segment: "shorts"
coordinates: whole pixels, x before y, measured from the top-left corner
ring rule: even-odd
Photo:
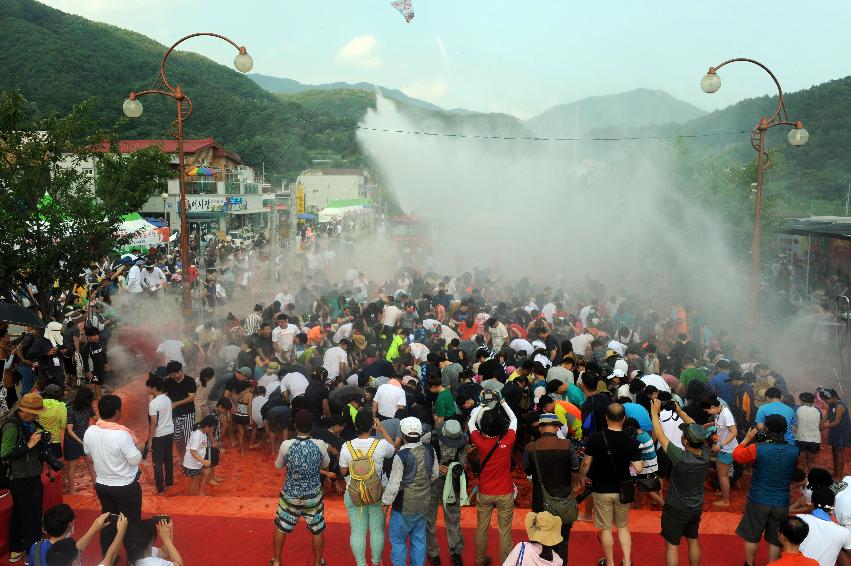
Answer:
[[[76,461],[84,456],[84,449],[82,444],[78,443],[68,435],[66,434],[63,444],[63,450],[66,461]]]
[[[202,474],[203,468],[194,469],[183,466],[183,473],[185,477],[192,478],[198,477]]]
[[[733,465],[733,457],[731,452],[718,452],[716,456],[718,462],[722,464],[729,465]]]
[[[270,409],[267,414],[267,420],[269,421],[269,425],[272,432],[281,432],[289,426],[290,416],[290,409],[286,406],[279,406]]]
[[[239,425],[244,426],[249,424],[249,419],[248,415],[244,415],[234,414],[233,417],[233,423]]]
[[[624,504],[620,503],[620,493],[598,493],[596,492],[592,494],[593,502],[595,528],[602,530],[610,530],[613,524],[620,529],[628,526],[628,515],[631,504]]]
[[[757,503],[749,499],[747,499],[743,516],[736,530],[736,534],[747,542],[758,543],[763,535],[767,542],[775,546],[781,546],[778,537],[778,527],[780,522],[788,516],[788,507],[774,507]]]
[[[211,467],[215,467],[219,464],[220,456],[220,448],[210,448],[210,457]]]
[[[820,443],[812,442],[796,441],[796,444],[800,452],[808,453],[813,454],[818,454],[820,450]]]
[[[702,508],[694,510],[683,510],[677,509],[665,504],[661,516],[661,535],[670,545],[679,545],[682,537],[689,539],[697,539],[702,512]]]
[[[183,415],[173,417],[174,431],[174,443],[186,444],[188,441],[195,424],[195,415],[193,410],[193,412]]]
[[[284,495],[283,490],[280,495],[274,523],[276,528],[286,535],[293,531],[300,517],[304,517],[308,528],[313,535],[320,534],[325,529],[324,512],[324,498],[321,492],[316,495],[306,499],[290,498]]]

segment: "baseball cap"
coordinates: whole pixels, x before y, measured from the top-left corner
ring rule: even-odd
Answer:
[[[694,446],[701,444],[707,439],[707,432],[705,428],[695,423],[687,424],[682,422],[679,427],[690,444]]]
[[[420,437],[422,434],[422,423],[415,417],[406,417],[400,421],[400,431],[404,436],[413,437]]]
[[[552,413],[544,413],[539,416],[538,425],[552,425],[561,426],[561,423],[558,418],[556,414]]]
[[[236,372],[241,374],[247,377],[251,376],[253,374],[252,370],[248,367],[244,366],[237,369]]]
[[[787,432],[788,426],[786,419],[780,414],[771,414],[766,416],[764,422],[767,432],[780,434],[784,434]]]

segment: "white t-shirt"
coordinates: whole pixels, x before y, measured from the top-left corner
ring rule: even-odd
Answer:
[[[199,461],[191,454],[191,450],[195,450],[198,455],[203,458],[207,459],[208,437],[202,430],[194,430],[191,435],[187,444],[183,462],[184,467],[195,470],[203,468],[203,464]]]
[[[348,355],[346,350],[338,346],[330,348],[325,352],[323,360],[323,366],[328,372],[328,379],[334,379],[340,375],[340,364],[344,363],[348,364]]]
[[[257,396],[253,398],[252,405],[251,419],[256,425],[260,429],[264,428],[264,425],[261,413],[262,408],[268,400],[268,396]]]
[[[386,305],[383,310],[383,317],[382,322],[385,326],[394,327],[396,324],[403,311],[394,305]]]
[[[157,416],[157,425],[154,433],[154,437],[160,437],[175,433],[172,418],[172,403],[169,397],[165,394],[161,393],[149,402],[149,416]]]
[[[279,376],[275,373],[267,373],[262,376],[258,381],[258,386],[261,386],[265,388],[267,392],[272,392],[275,388],[280,386]]]
[[[133,566],[174,566],[174,563],[171,561],[165,560],[156,556],[152,556],[141,559],[135,562]],[[156,548],[151,550],[157,550]]]
[[[531,343],[527,340],[520,338],[518,338],[513,340],[509,343],[509,347],[516,352],[523,351],[530,355],[534,352],[534,348]]]
[[[809,530],[807,537],[800,546],[800,550],[803,555],[818,561],[820,566],[834,566],[842,549],[851,549],[851,531],[842,526],[808,514],[799,514],[798,517],[808,524]]]
[[[156,354],[157,353],[162,355],[165,362],[173,361],[177,361],[184,365],[185,365],[182,349],[183,345],[182,341],[176,340],[167,340],[157,346]]]
[[[607,344],[607,348],[613,350],[618,353],[621,357],[625,356],[626,346],[622,343],[616,340],[612,340]]]
[[[795,435],[796,440],[802,442],[821,443],[821,437],[819,425],[821,421],[821,412],[813,406],[809,406],[801,405],[796,412],[796,422],[797,420]]]
[[[591,305],[586,305],[580,309],[580,318],[584,326],[588,325],[587,319],[594,307]]]
[[[300,395],[304,394],[309,384],[308,379],[303,374],[296,372],[286,374],[282,379],[280,387],[282,393],[288,393],[290,400]]]
[[[395,447],[382,438],[378,441],[378,445],[373,455],[373,460],[375,467],[375,473],[380,476],[382,472],[384,460],[392,458],[395,453]],[[354,449],[365,454],[368,452],[375,438],[370,438],[366,439],[354,438],[351,442]],[[347,441],[340,451],[339,462],[340,468],[344,467],[348,468],[352,461],[353,457],[349,450]],[[345,479],[347,484],[350,482],[351,474],[346,474]]]
[[[393,418],[400,407],[406,407],[406,397],[403,388],[389,383],[386,383],[379,386],[376,392],[375,399],[378,414],[388,418]]]
[[[272,340],[283,352],[289,352],[293,347],[293,338],[298,332],[296,325],[289,323],[286,328],[275,327],[272,332]]]
[[[593,341],[593,335],[586,333],[580,334],[570,340],[574,351],[577,355],[584,356],[587,349]]]
[[[339,326],[333,337],[333,343],[338,344],[343,339],[351,339],[353,332],[353,323],[349,322],[351,323],[346,323]]]
[[[735,426],[735,419],[728,407],[722,407],[721,411],[715,417],[715,424],[719,441],[725,439],[729,433],[728,427]],[[738,443],[737,439],[734,437],[729,443],[722,447],[722,451],[726,453],[732,453]]]
[[[851,488],[846,488],[835,495],[834,510],[834,514],[839,524],[847,528],[851,529]],[[851,486],[851,475],[844,477],[842,481]]]
[[[424,363],[427,359],[427,357],[430,352],[428,348],[423,344],[415,342],[410,344],[410,351],[415,363]]]
[[[659,419],[664,432],[669,441],[683,450],[682,439],[682,432],[679,427],[683,422],[677,414],[669,410],[662,410],[659,415]]]
[[[660,391],[671,392],[671,388],[670,387],[663,377],[657,374],[648,374],[639,378],[647,385],[651,385],[655,387]]]
[[[548,322],[552,324],[554,315],[557,311],[555,304],[550,302],[543,306],[541,310],[541,314]]]
[[[130,269],[128,273],[126,291],[133,293],[142,293],[141,278],[141,271],[139,266],[133,265]]]
[[[97,483],[107,486],[112,486],[116,487],[130,485],[136,478],[142,454],[136,447],[130,434],[123,430],[112,430],[93,425],[87,429],[83,439],[84,452],[92,458]]]

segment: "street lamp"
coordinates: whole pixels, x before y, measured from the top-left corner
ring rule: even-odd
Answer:
[[[170,228],[170,223],[168,222],[167,207],[167,203],[169,196],[168,192],[164,192],[160,195],[163,201],[163,205],[164,219],[165,220],[168,227]]]
[[[180,228],[180,248],[183,273],[182,282],[183,312],[185,316],[192,316],[191,287],[189,275],[189,252],[187,226],[187,203],[184,182],[184,174],[185,160],[183,138],[183,122],[192,115],[192,101],[184,92],[180,86],[172,86],[168,81],[165,74],[165,65],[169,56],[178,45],[191,38],[202,36],[214,37],[228,42],[239,51],[233,62],[237,70],[244,73],[249,72],[253,66],[253,61],[246,49],[223,35],[207,32],[201,32],[188,35],[175,42],[165,53],[161,61],[160,77],[165,89],[151,89],[138,92],[130,92],[122,107],[124,114],[130,118],[139,118],[143,112],[143,104],[137,99],[143,96],[153,94],[168,96],[177,102],[177,117],[174,123],[177,129],[176,133],[179,168]],[[168,193],[163,193],[164,205]]]
[[[768,158],[765,149],[766,132],[771,128],[782,125],[792,127],[787,138],[789,143],[794,146],[804,145],[809,140],[809,134],[800,121],[791,121],[786,111],[782,89],[777,78],[764,64],[750,58],[734,58],[710,68],[699,84],[705,93],[715,93],[720,89],[721,80],[716,71],[728,64],[736,62],[747,62],[755,65],[767,72],[776,85],[778,93],[778,104],[773,114],[769,118],[762,116],[751,133],[751,145],[758,152],[757,171],[757,180],[755,184],[755,203],[752,245],[752,261],[749,292],[749,317],[754,324],[757,320],[757,311],[756,307],[760,270],[761,217],[762,209],[763,177]]]

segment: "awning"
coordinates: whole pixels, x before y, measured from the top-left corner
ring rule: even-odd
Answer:
[[[823,216],[818,217],[800,218],[787,219],[781,231],[782,233],[833,239],[851,240],[851,217]]]

